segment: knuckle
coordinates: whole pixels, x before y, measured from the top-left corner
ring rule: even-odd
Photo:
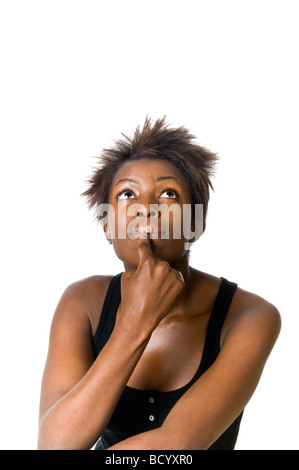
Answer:
[[[164,261],[159,262],[159,264],[164,271],[170,272],[171,270],[170,264],[166,261],[162,260]]]

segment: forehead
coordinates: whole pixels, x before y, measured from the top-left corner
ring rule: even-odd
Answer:
[[[135,177],[142,181],[155,181],[158,177],[165,176],[174,176],[179,180],[181,184],[188,187],[188,186],[182,174],[178,168],[170,162],[165,160],[144,158],[137,160],[130,160],[124,163],[118,170],[114,176],[112,184],[113,186],[120,178],[129,177]]]

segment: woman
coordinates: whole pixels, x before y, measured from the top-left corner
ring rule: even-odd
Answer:
[[[108,240],[126,270],[114,276],[98,275],[72,283],[64,292],[54,315],[51,331],[48,356],[43,377],[40,406],[39,449],[90,449],[96,444],[96,449],[234,449],[243,410],[256,388],[264,366],[280,331],[280,314],[271,303],[225,279],[202,272],[189,265],[189,249],[205,228],[210,182],[217,156],[193,142],[194,137],[183,127],[170,129],[164,119],[153,122],[147,118],[141,131],[138,126],[132,139],[126,136],[104,151],[85,192],[90,207],[96,207]],[[185,207],[192,207],[189,229],[174,237],[175,228],[184,225]]]

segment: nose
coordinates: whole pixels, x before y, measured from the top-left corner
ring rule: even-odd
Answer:
[[[154,218],[158,218],[158,210],[150,205],[143,205],[140,209],[135,212],[135,217],[142,218],[147,218],[149,217]]]
[[[159,219],[158,217],[159,211],[156,209],[147,205],[145,205],[141,207],[135,213],[135,217],[138,219],[139,223],[139,231],[145,226],[151,226],[152,231],[157,231],[158,229],[159,223]]]

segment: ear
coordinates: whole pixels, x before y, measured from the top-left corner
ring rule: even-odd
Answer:
[[[105,233],[107,239],[110,244],[112,244],[111,234],[110,229],[108,225],[108,223],[106,223],[103,227],[103,229]]]

